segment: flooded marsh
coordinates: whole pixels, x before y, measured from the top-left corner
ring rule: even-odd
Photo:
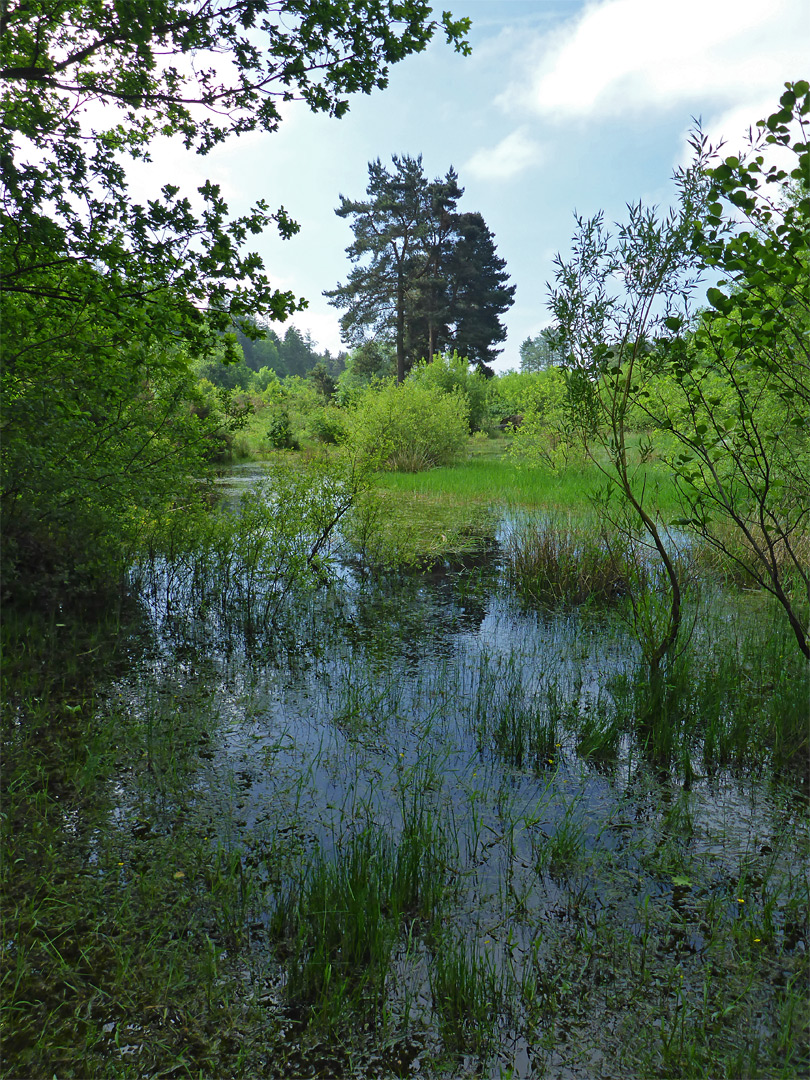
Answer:
[[[156,562],[140,575],[116,618],[6,622],[9,689],[4,727],[5,924],[2,978],[8,1076],[515,1077],[802,1076],[810,1066],[807,1019],[808,941],[807,672],[788,634],[767,602],[706,583],[689,598],[690,640],[653,689],[619,594],[602,604],[538,603],[511,588],[504,530],[498,523],[486,543],[408,571],[374,572],[344,560],[330,582],[285,595],[267,620],[247,588],[219,600],[197,575]]]

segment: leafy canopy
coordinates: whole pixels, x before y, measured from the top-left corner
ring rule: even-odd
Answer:
[[[217,185],[205,181],[191,197],[169,182],[155,197],[138,203],[129,192],[127,159],[149,160],[153,139],[173,136],[203,156],[226,137],[252,130],[274,131],[282,119],[282,104],[296,98],[338,117],[348,109],[348,94],[386,85],[389,65],[424,48],[439,28],[464,53],[468,20],[435,19],[423,0],[112,0],[11,0],[0,12],[0,318],[2,326],[4,576],[73,583],[80,576],[95,580],[127,562],[129,545],[172,505],[187,505],[211,449],[226,434],[194,397],[189,364],[225,348],[225,359],[236,359],[235,338],[221,335],[235,326],[254,339],[262,320],[282,319],[303,302],[273,287],[258,256],[245,243],[273,222],[286,237],[298,230],[282,208],[272,212],[263,200],[242,216],[231,216]]]

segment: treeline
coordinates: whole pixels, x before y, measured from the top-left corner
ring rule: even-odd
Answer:
[[[290,376],[304,377],[317,369],[334,381],[345,368],[347,355],[344,351],[333,356],[328,349],[320,353],[309,332],[290,325],[282,338],[269,323],[257,324],[254,333],[248,334],[241,328],[233,329],[237,344],[236,359],[223,364],[223,350],[216,351],[195,361],[192,368],[197,377],[206,379],[216,387],[232,390],[248,390],[258,384],[254,376],[259,375],[258,386],[265,385],[271,374],[279,378]]]

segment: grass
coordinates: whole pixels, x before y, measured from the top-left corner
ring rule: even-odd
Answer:
[[[634,588],[649,588],[637,547],[625,538],[609,534],[603,526],[591,521],[575,523],[556,514],[520,521],[510,534],[506,544],[506,567],[508,584],[523,601],[551,606],[612,603]]]
[[[452,466],[436,468],[419,473],[385,473],[379,479],[384,490],[401,494],[412,493],[427,496],[446,496],[458,502],[473,502],[511,506],[537,507],[584,512],[592,510],[592,499],[604,486],[604,478],[592,464],[577,464],[558,469],[517,463],[508,454],[510,439],[490,440],[483,450],[473,439],[469,460]],[[679,506],[676,490],[669,474],[654,463],[639,467],[638,482],[645,483],[651,508],[661,512],[664,518],[677,516]]]
[[[349,522],[346,533],[364,565],[373,569],[425,570],[440,566],[446,562],[473,559],[487,552],[494,544],[495,520],[485,505],[460,503],[454,495],[398,491],[383,485],[374,492],[372,497],[359,506]]]
[[[499,970],[488,941],[477,947],[463,940],[447,935],[436,941],[431,981],[433,1005],[445,1043],[451,1049],[460,1054],[472,1053],[485,1057],[496,1041],[500,1018],[508,1001],[507,981],[503,969]]]

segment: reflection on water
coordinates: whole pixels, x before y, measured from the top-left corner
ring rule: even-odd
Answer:
[[[707,935],[701,912],[721,897],[723,919],[738,919],[743,902],[770,910],[775,946],[803,948],[778,900],[779,883],[796,874],[796,852],[808,850],[807,817],[796,790],[758,775],[721,768],[708,775],[695,743],[688,781],[652,761],[641,736],[625,730],[605,760],[582,755],[582,725],[602,715],[619,677],[632,677],[639,651],[626,625],[611,612],[521,610],[503,593],[496,544],[487,557],[434,567],[432,572],[362,580],[345,571],[338,582],[295,604],[271,627],[239,626],[221,609],[182,619],[151,605],[151,645],[108,694],[142,720],[149,754],[171,728],[179,748],[173,759],[150,758],[151,792],[122,775],[116,788],[121,812],[150,818],[153,829],[169,828],[176,813],[197,815],[215,842],[250,858],[266,888],[260,918],[267,925],[287,884],[302,882],[317,851],[338,858],[347,836],[376,825],[396,839],[415,801],[437,820],[446,843],[454,898],[447,917],[456,933],[490,951],[520,979],[557,950],[584,908],[644,938],[648,905],[669,911],[675,928],[662,945],[698,981]],[[416,986],[414,1010],[429,1013],[424,964],[416,953],[401,961],[400,979]],[[534,1059],[516,1020],[510,1064],[516,1076],[531,1076]],[[250,464],[220,481],[229,499],[255,481],[263,467]],[[497,534],[502,542],[512,525],[508,520]]]

